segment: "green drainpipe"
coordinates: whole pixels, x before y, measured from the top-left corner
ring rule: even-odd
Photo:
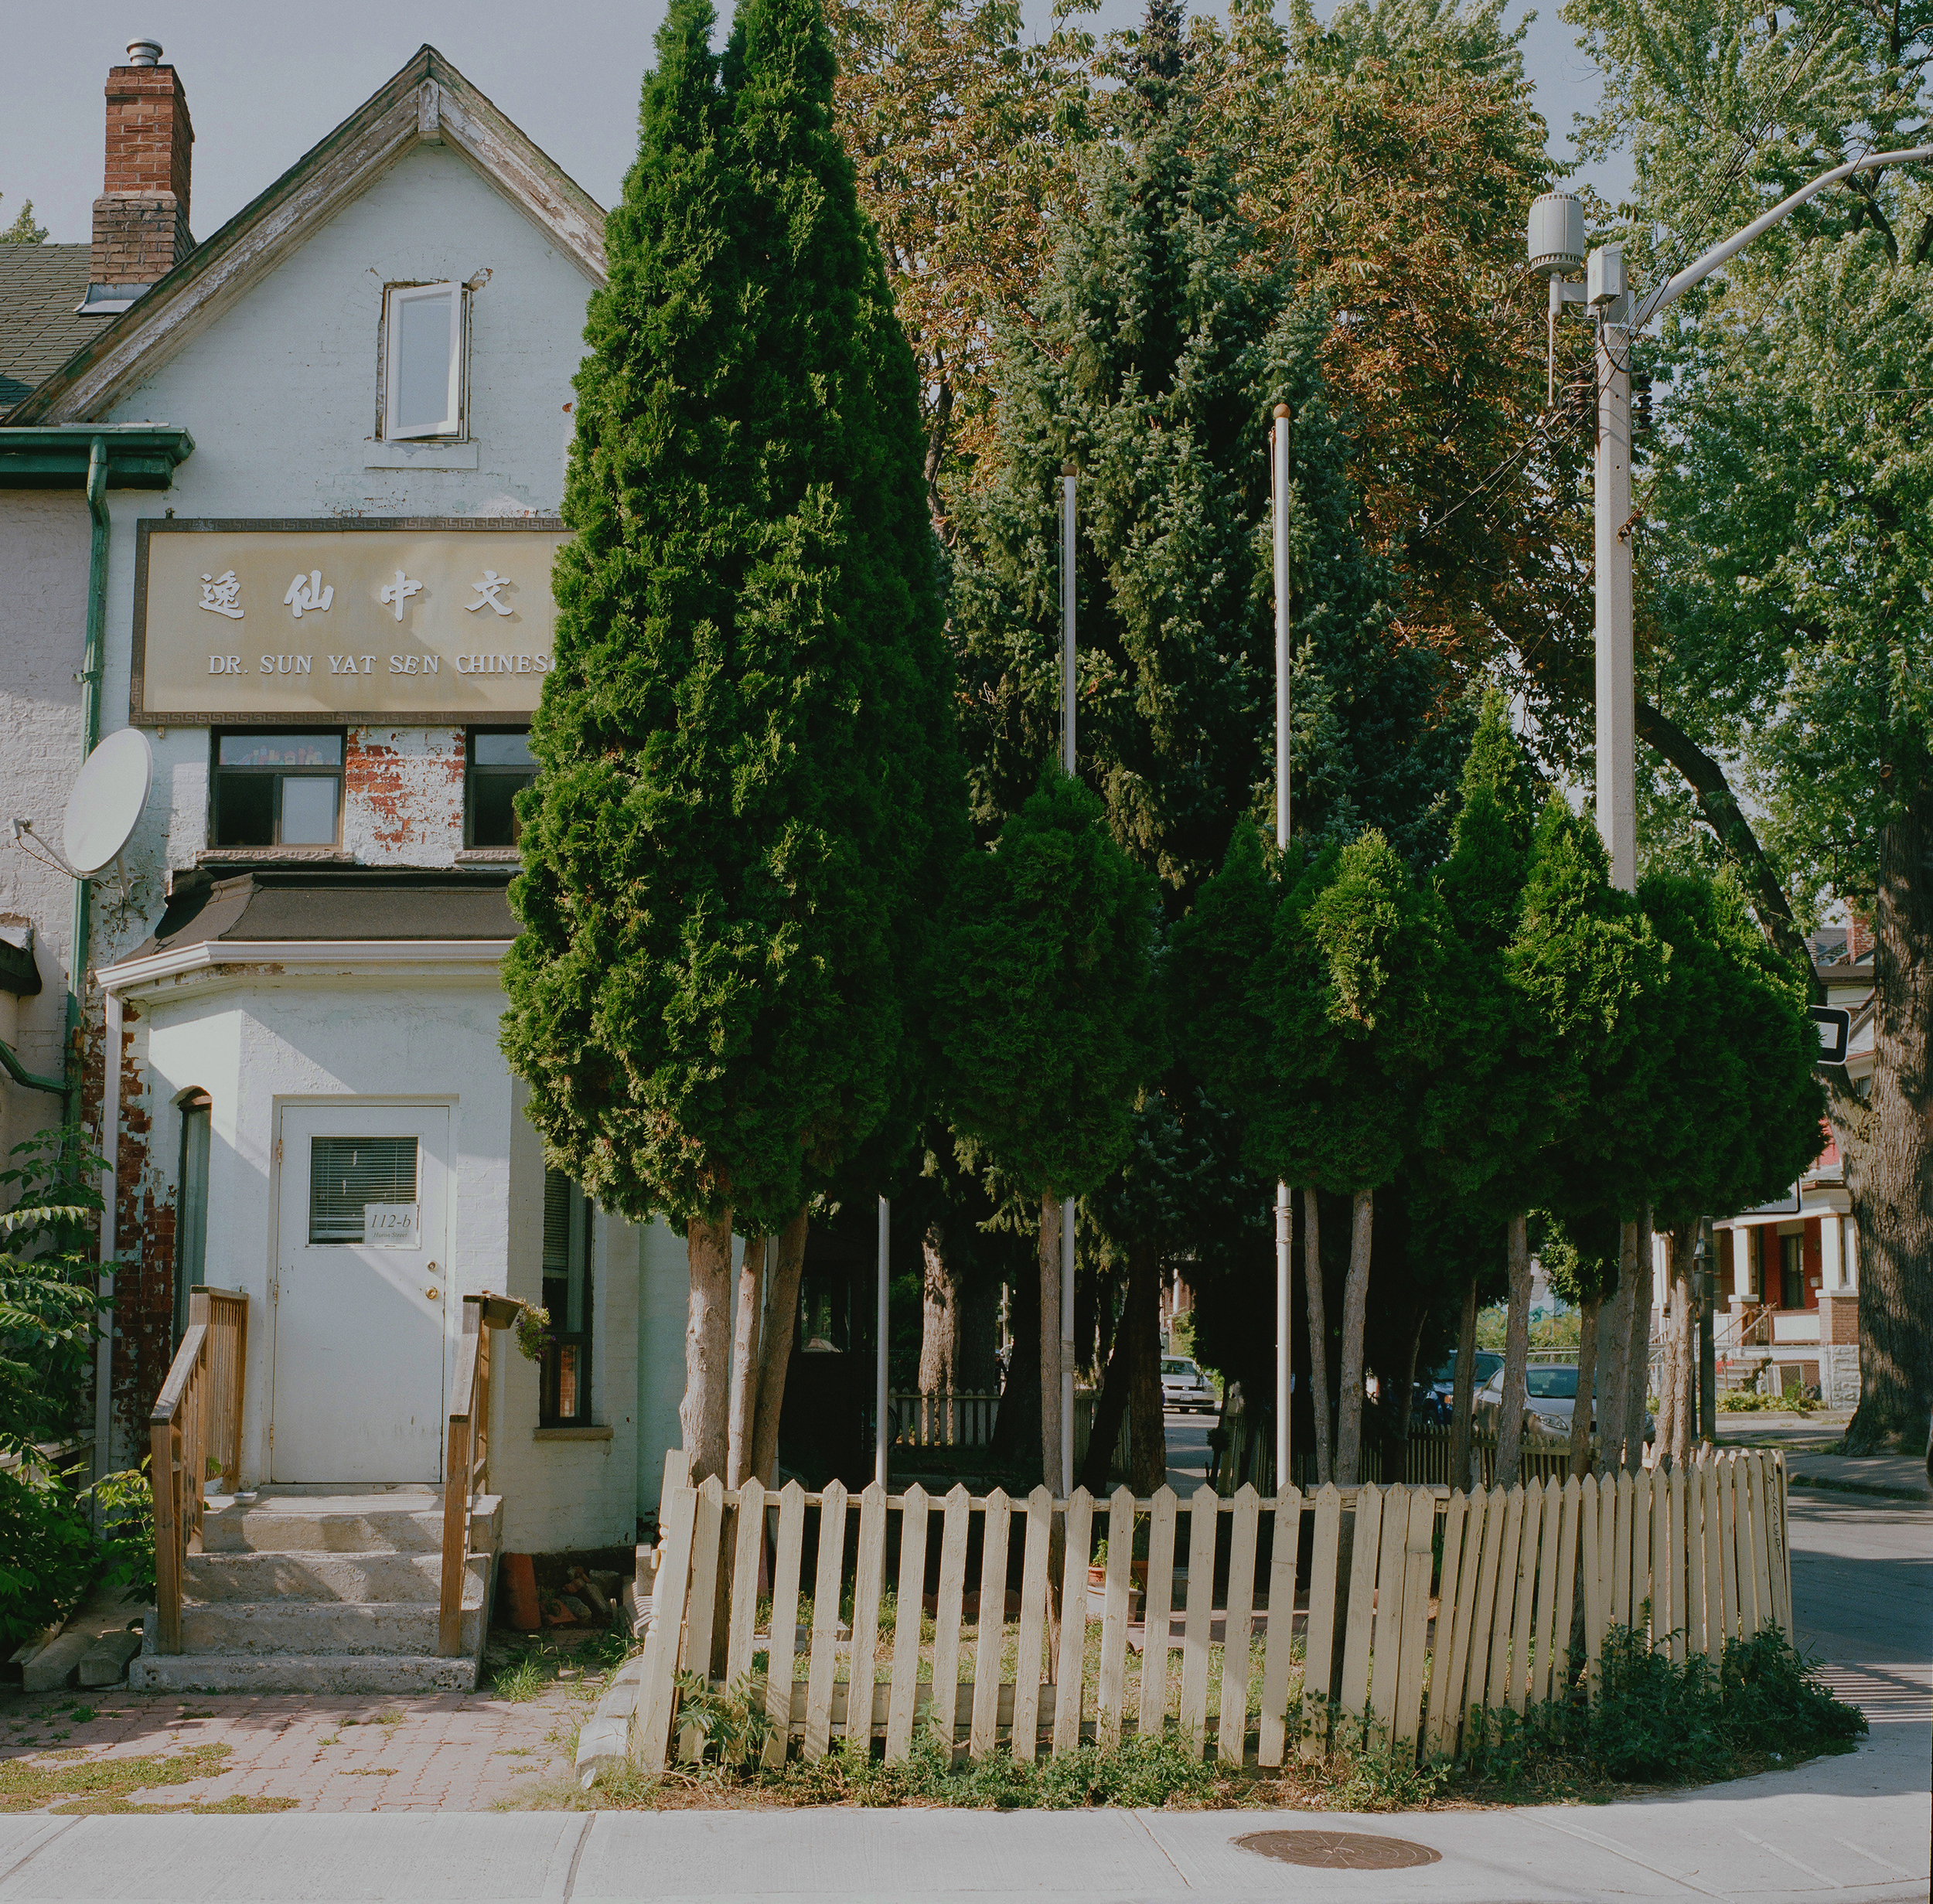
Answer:
[[[83,669],[78,678],[82,690],[83,761],[99,743],[110,519],[104,498],[109,458],[106,438],[96,436],[91,443],[85,495],[92,522],[86,642]],[[66,1123],[76,1130],[80,1125],[84,1041],[84,1018],[81,1006],[90,949],[90,887],[86,878],[74,880],[73,918],[66,1014]]]

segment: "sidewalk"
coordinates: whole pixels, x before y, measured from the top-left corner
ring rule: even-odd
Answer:
[[[1924,1462],[1911,1456],[1893,1455],[1856,1456],[1796,1452],[1786,1455],[1788,1484],[1794,1487],[1819,1487],[1918,1502],[1933,1502],[1933,1485],[1929,1485]]]
[[[1842,1904],[1902,1904],[1927,1895],[1926,1728],[1901,1723],[1855,1756],[1686,1797],[1612,1807],[1376,1815],[1104,1811],[1008,1814],[939,1810],[360,1815],[329,1818],[0,1818],[0,1904],[199,1904],[199,1900],[500,1900],[502,1904],[616,1904],[617,1900],[786,1904],[835,1899],[855,1904],[985,1904],[989,1899],[1054,1899],[1063,1904],[1155,1904],[1160,1900],[1357,1899],[1393,1904],[1586,1904],[1586,1901],[1735,1898],[1791,1904],[1829,1893]],[[1319,1869],[1280,1864],[1235,1841],[1270,1830],[1362,1832],[1436,1854],[1406,1869]]]

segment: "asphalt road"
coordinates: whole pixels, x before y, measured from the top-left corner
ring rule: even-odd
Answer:
[[[1201,1485],[1206,1475],[1209,1453],[1207,1436],[1218,1418],[1212,1413],[1181,1413],[1168,1410],[1164,1416],[1168,1462],[1167,1483],[1178,1495],[1190,1494]]]

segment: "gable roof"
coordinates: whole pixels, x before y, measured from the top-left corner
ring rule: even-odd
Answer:
[[[138,376],[156,351],[174,349],[206,325],[302,242],[305,235],[369,188],[399,158],[421,143],[445,145],[461,153],[598,283],[605,280],[604,210],[434,48],[426,44],[390,80],[281,176],[152,287],[136,305],[93,335],[5,418],[12,424],[90,419]]]
[[[62,244],[0,244],[0,415],[27,396],[102,329],[106,313],[81,316],[77,309],[85,296],[90,274],[91,245]]]

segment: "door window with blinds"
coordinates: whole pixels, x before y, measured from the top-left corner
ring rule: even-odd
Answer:
[[[591,1205],[581,1189],[564,1172],[551,1170],[545,1172],[541,1301],[550,1317],[540,1369],[540,1427],[590,1424],[592,1419],[590,1376],[592,1342]]]
[[[363,1245],[370,1238],[373,1211],[414,1210],[418,1204],[418,1137],[316,1137],[311,1139],[309,1244]]]

